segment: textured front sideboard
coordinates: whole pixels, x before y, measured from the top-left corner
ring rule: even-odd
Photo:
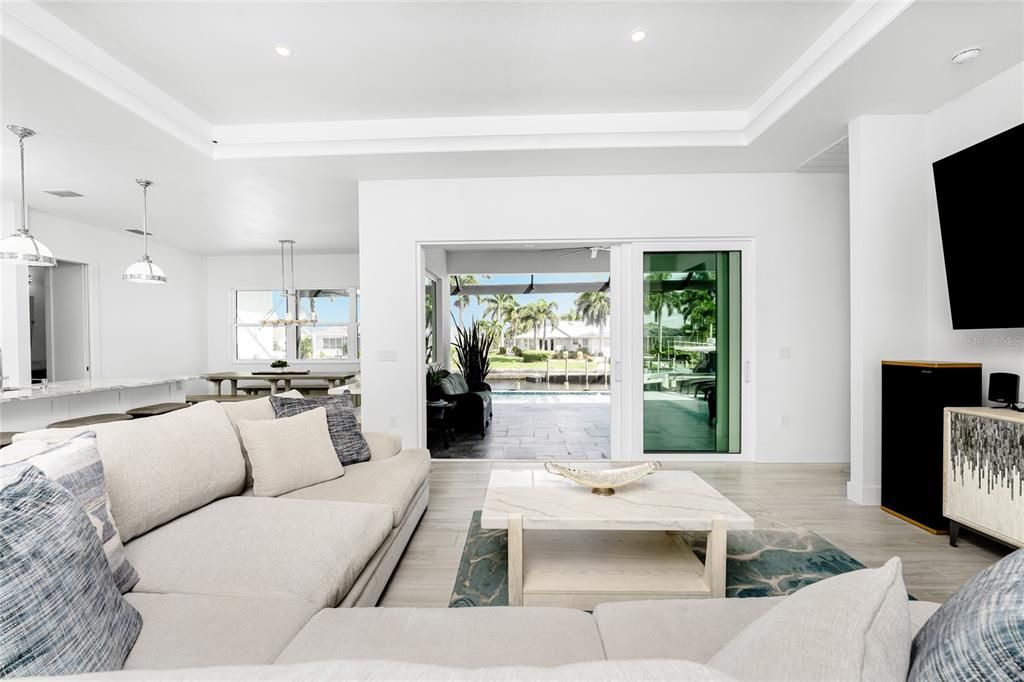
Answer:
[[[951,544],[956,544],[957,524],[971,528],[995,539],[1019,547],[1024,547],[1024,414],[1004,409],[980,408],[946,408],[945,413],[944,479],[943,513],[951,522]]]

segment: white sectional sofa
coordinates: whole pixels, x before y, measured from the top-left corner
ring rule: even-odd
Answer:
[[[396,437],[366,433],[373,454],[369,462],[346,466],[343,477],[273,498],[254,497],[245,487],[246,467],[232,419],[274,417],[268,399],[235,410],[210,402],[159,417],[93,426],[105,470],[112,511],[140,581],[125,598],[143,615],[142,631],[122,670],[85,678],[162,679],[726,679],[703,665],[750,624],[783,602],[783,598],[656,601],[602,604],[592,613],[570,609],[501,607],[457,609],[337,608],[375,606],[428,503],[429,452],[402,448]],[[77,430],[42,430],[19,435],[15,447],[29,449],[65,439]],[[939,605],[914,601],[910,605],[911,629],[915,632]]]

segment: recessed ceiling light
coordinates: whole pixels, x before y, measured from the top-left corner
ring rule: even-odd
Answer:
[[[284,45],[278,45],[273,48],[276,54],[282,57],[290,57],[292,53],[288,47]]]
[[[646,31],[642,29],[636,29],[630,33],[630,38],[632,42],[640,42],[644,40],[647,36]]]
[[[522,247],[527,249],[531,249],[536,247],[536,245],[532,243],[527,243],[522,245]]]
[[[959,51],[952,56],[951,61],[956,65],[960,65],[972,60],[980,56],[982,49],[978,46],[972,46]]]

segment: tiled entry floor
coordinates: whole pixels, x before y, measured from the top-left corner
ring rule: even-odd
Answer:
[[[493,420],[485,438],[475,434],[458,433],[448,449],[443,449],[439,438],[432,438],[428,446],[434,459],[456,459],[600,460],[609,459],[609,426],[610,404],[608,393],[493,393]]]

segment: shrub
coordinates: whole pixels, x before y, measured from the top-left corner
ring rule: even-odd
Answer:
[[[523,355],[523,350],[517,346],[513,346],[512,350],[512,354],[518,357],[522,357]]]
[[[508,348],[504,346],[499,346],[497,350],[497,354],[503,356],[508,354]]]
[[[552,354],[550,351],[528,350],[521,351],[521,356],[524,362],[540,362],[550,358]]]

